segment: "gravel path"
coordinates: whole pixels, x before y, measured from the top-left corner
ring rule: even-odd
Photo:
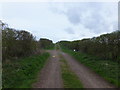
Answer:
[[[61,53],[66,60],[70,66],[70,67],[73,71],[75,74],[76,72],[76,74],[79,78],[83,84],[84,88],[116,88],[114,86],[110,84],[105,80],[94,72],[82,64],[78,62],[73,58],[69,55],[65,53],[61,52]]]
[[[83,85],[85,89],[86,88],[115,88],[114,86],[109,83],[101,77],[87,67],[82,64],[69,55],[63,52],[56,50],[51,50],[47,51],[51,54],[51,56],[48,61],[44,67],[41,71],[38,77],[38,81],[32,86],[35,88],[63,88],[63,83],[61,73],[60,65],[60,61],[59,61],[60,59],[59,54],[61,54],[65,59],[70,67],[70,68],[79,78],[79,79]]]
[[[58,53],[56,50],[50,50],[48,51],[51,55],[51,56],[47,63],[44,67],[40,73],[38,77],[38,82],[33,85],[34,88],[62,88],[63,86],[61,73],[60,66],[59,58]]]

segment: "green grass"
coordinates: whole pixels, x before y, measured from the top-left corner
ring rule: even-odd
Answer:
[[[61,67],[62,71],[62,75],[64,86],[64,88],[83,88],[83,86],[80,81],[78,77],[71,71],[65,59],[64,61],[64,58],[61,58],[60,62],[61,61],[62,62]]]
[[[3,78],[2,76],[3,80],[2,82],[3,84],[3,88],[31,88],[33,83],[37,80],[37,77],[38,73],[42,68],[47,60],[49,56],[49,53],[44,53],[41,55],[36,55],[22,59],[14,61],[10,61],[5,63],[3,63]]]
[[[120,66],[119,63],[115,62],[116,61],[106,60],[102,60],[96,57],[85,54],[79,52],[75,52],[70,50],[64,49],[63,51],[70,54],[72,56],[77,60],[90,68],[101,76],[107,80],[111,83],[118,87],[120,87],[120,69],[119,71]]]

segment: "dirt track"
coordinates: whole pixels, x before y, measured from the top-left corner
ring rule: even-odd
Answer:
[[[60,64],[59,60],[60,60],[59,54],[61,54],[65,59],[68,63],[68,64],[73,72],[77,75],[82,83],[83,83],[85,89],[86,88],[114,88],[114,86],[113,86],[106,81],[101,77],[95,73],[85,66],[78,62],[73,58],[69,55],[60,51],[52,50],[47,51],[51,54],[51,56],[47,63],[40,73],[40,76],[37,78],[39,78],[37,83],[34,84],[33,87],[38,88],[63,88],[63,84],[61,74]]]
[[[56,50],[50,50],[52,51],[48,51],[51,55],[51,56],[48,61],[47,63],[40,73],[39,77],[37,78],[39,78],[38,82],[33,85],[33,87],[38,88],[63,88],[62,80],[61,75],[60,65],[58,53]]]
[[[73,72],[78,76],[80,80],[83,84],[85,88],[114,88],[114,86],[110,84],[101,77],[95,73],[85,66],[79,62],[78,62],[73,58],[69,55],[65,53],[61,52],[61,53],[70,66]]]

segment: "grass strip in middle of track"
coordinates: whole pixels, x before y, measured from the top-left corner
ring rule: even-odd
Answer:
[[[71,71],[69,65],[68,65],[66,60],[61,56],[61,61],[60,59],[61,64],[62,78],[63,80],[64,88],[83,88],[83,86],[80,81],[78,77],[77,78],[76,74]]]

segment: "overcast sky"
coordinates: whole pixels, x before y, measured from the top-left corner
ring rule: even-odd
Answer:
[[[52,40],[55,42],[62,40],[78,40],[84,38],[88,38],[100,35],[100,34],[113,32],[113,31],[117,30],[118,26],[117,27],[118,19],[118,3],[116,2],[112,3],[108,2],[72,2],[74,3],[66,2],[52,2],[46,3],[48,2],[30,3],[26,2],[22,3],[18,2],[20,3],[4,3],[0,4],[0,12],[2,12],[2,14],[0,14],[0,19],[7,23],[10,26],[8,27],[14,28],[20,30],[26,30],[30,32],[35,36],[36,36],[36,39],[39,40],[39,38],[47,38]],[[2,4],[2,8],[1,6]]]

